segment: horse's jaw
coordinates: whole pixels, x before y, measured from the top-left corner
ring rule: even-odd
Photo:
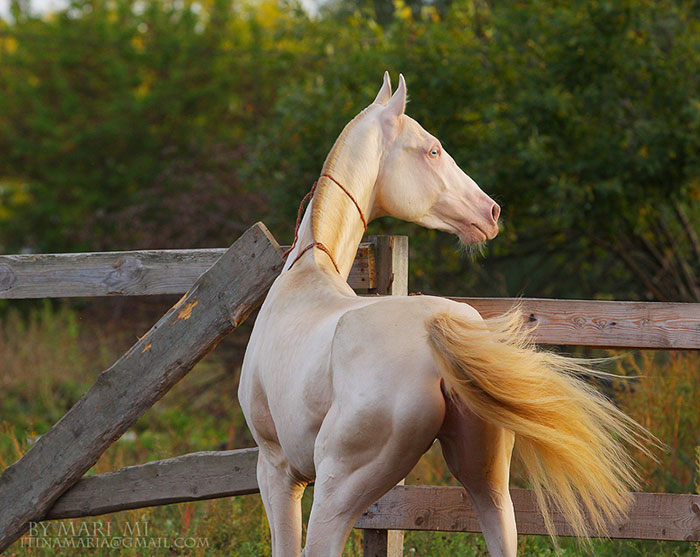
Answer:
[[[479,244],[495,238],[499,232],[498,219],[500,212],[500,207],[487,195],[480,190],[474,195],[456,195],[453,189],[440,195],[429,211],[415,222],[421,226],[455,234],[464,245]]]
[[[416,222],[418,224],[426,228],[433,229],[452,234],[457,236],[462,244],[469,246],[472,245],[482,244],[494,238],[498,234],[498,229],[494,232],[488,234],[480,227],[473,223],[453,221],[449,222],[439,219],[431,217],[427,217]]]

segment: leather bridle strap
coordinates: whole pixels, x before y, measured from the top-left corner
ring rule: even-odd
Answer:
[[[340,187],[341,189],[350,199],[353,202],[357,209],[363,224],[365,232],[367,229],[367,222],[362,210],[354,197],[341,183],[336,180],[331,176],[327,174],[321,174],[321,177],[325,177],[333,181],[336,185]]]
[[[327,254],[334,266],[336,271],[340,274],[340,271],[331,253],[327,247],[323,243],[319,242],[313,242],[300,251],[300,252],[290,266],[290,269],[299,259],[302,255],[308,251],[313,248],[318,248]]]
[[[307,195],[302,200],[299,207],[295,228],[294,240],[291,246],[283,255],[285,259],[296,245],[298,240],[298,232],[301,221],[303,215],[304,205],[308,200],[312,199],[317,187],[318,181],[316,181]],[[325,252],[331,260],[337,272],[340,274],[338,266],[330,250],[322,242],[313,242],[302,249],[289,267],[289,269],[308,251],[313,248],[317,248]],[[336,184],[350,199],[356,207],[362,221],[365,232],[367,229],[367,221],[358,203],[352,194],[339,182],[331,176],[327,174],[321,174],[321,177],[326,177]]]

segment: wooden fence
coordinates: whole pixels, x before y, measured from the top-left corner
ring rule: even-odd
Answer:
[[[83,296],[181,294],[187,291],[201,274],[211,267],[226,249],[116,252],[107,253],[0,256],[0,298],[34,298]],[[90,516],[149,506],[255,493],[258,489],[255,477],[256,448],[190,454],[79,479],[40,516],[45,520]],[[536,324],[535,337],[539,344],[561,344],[581,346],[700,350],[700,304],[493,298],[452,298],[470,304],[486,316],[499,315],[518,303],[531,324]],[[464,489],[453,487],[418,486],[398,486],[370,507],[357,522],[356,527],[364,529],[364,555],[401,555],[402,546],[400,530],[427,530],[457,532],[477,532],[481,531]],[[608,535],[613,538],[699,541],[700,537],[700,495],[637,493],[627,521],[609,526]],[[405,237],[378,236],[360,246],[349,280],[351,286],[364,292],[386,295],[407,295],[408,243]],[[519,534],[547,534],[530,490],[512,490]],[[554,519],[558,535],[567,536],[572,532],[557,514]]]

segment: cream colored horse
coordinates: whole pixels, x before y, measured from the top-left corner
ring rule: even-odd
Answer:
[[[406,88],[403,76],[393,97],[387,73],[375,101],[346,126],[327,158],[317,189],[299,227],[298,239],[257,318],[244,361],[239,393],[241,405],[260,451],[257,475],[271,530],[273,556],[300,555],[302,538],[300,499],[308,482],[316,481],[304,552],[306,557],[339,555],[359,514],[407,475],[435,439],[439,439],[449,468],[470,494],[492,556],[515,556],[518,537],[507,483],[514,440],[545,512],[550,498],[581,535],[622,514],[628,502],[626,489],[633,482],[629,459],[613,437],[635,441],[635,425],[602,397],[570,374],[581,369],[570,360],[534,350],[525,342],[518,316],[484,321],[472,307],[435,297],[357,297],[346,281],[367,220],[388,215],[455,234],[465,243],[478,243],[497,236],[499,207],[460,169],[435,138],[405,114]]]

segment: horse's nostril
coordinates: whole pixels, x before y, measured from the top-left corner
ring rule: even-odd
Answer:
[[[500,215],[500,211],[501,211],[500,207],[496,202],[492,207],[492,215],[494,222],[497,222]]]

